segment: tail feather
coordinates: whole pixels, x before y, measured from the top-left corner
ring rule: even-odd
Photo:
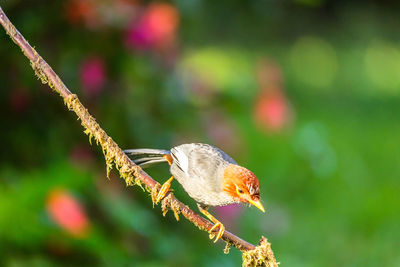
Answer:
[[[168,150],[154,149],[127,149],[129,150],[124,150],[125,153],[130,156],[136,156],[136,155],[140,156],[144,155],[149,156],[155,156],[166,155],[170,153]]]
[[[135,164],[139,165],[142,168],[147,168],[160,163],[167,162],[164,158],[160,159],[155,159],[151,160],[138,163],[135,162]]]
[[[133,162],[143,168],[149,167],[156,164],[164,162],[167,162],[167,160],[164,156],[169,154],[170,153],[168,150],[152,149],[130,149],[128,150],[124,150],[125,154],[126,154],[131,158]]]

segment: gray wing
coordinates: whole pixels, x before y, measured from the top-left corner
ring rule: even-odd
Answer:
[[[186,144],[175,147],[171,149],[171,154],[174,159],[174,161],[181,170],[189,176],[196,177],[212,177],[216,175],[218,171],[223,170],[221,167],[229,164],[237,164],[231,157],[221,150],[213,146],[207,144],[197,143],[193,143],[191,144]]]

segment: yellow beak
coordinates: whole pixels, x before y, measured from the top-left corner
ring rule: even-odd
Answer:
[[[249,198],[249,203],[253,205],[259,209],[263,212],[265,212],[265,210],[263,206],[260,201],[254,201],[250,199]]]

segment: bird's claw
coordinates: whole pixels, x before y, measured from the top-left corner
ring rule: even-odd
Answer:
[[[155,202],[157,204],[163,199],[169,190],[170,189],[171,181],[173,180],[173,176],[163,184],[161,188],[156,197]]]
[[[224,233],[225,229],[224,225],[220,222],[216,222],[213,227],[209,230],[210,235],[210,239],[214,238],[214,235],[213,230],[217,228],[218,226],[219,228],[219,230],[217,235],[214,241],[215,244],[220,238],[221,238]]]
[[[208,232],[210,235],[209,234],[210,239],[213,239],[215,235],[213,232],[218,226],[219,228],[219,230],[216,236],[214,243],[215,243],[221,238],[225,231],[225,229],[224,225],[215,218],[207,211],[208,207],[203,207],[199,204],[198,203],[198,207],[201,213],[202,213],[210,220],[214,223],[214,224]]]

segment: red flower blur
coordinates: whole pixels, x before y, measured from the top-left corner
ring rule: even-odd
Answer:
[[[88,234],[89,226],[89,222],[86,213],[84,209],[77,199],[73,196],[67,191],[58,189],[53,189],[49,194],[46,203],[46,208],[49,215],[58,225],[72,235],[76,237],[84,237]]]
[[[281,71],[279,67],[276,63],[271,63],[261,62],[257,70],[257,76],[260,89],[260,93],[256,101],[253,115],[256,125],[260,127],[262,130],[275,133],[280,132],[292,123],[292,111],[288,100],[284,91]]]
[[[83,89],[85,94],[91,97],[95,97],[103,90],[105,81],[105,77],[106,73],[105,64],[102,58],[98,57],[92,57],[84,60],[81,65],[80,70],[80,78]]]
[[[257,125],[266,130],[269,130],[273,132],[279,132],[284,128],[287,123],[288,115],[289,111],[286,100],[285,96],[279,91],[263,93],[259,98],[256,104],[255,114],[255,118]]]
[[[133,20],[129,26],[125,39],[127,46],[136,49],[147,49],[151,48],[160,49],[170,47],[175,41],[176,33],[179,23],[179,13],[175,7],[166,3],[155,3],[148,6],[138,20]]]

